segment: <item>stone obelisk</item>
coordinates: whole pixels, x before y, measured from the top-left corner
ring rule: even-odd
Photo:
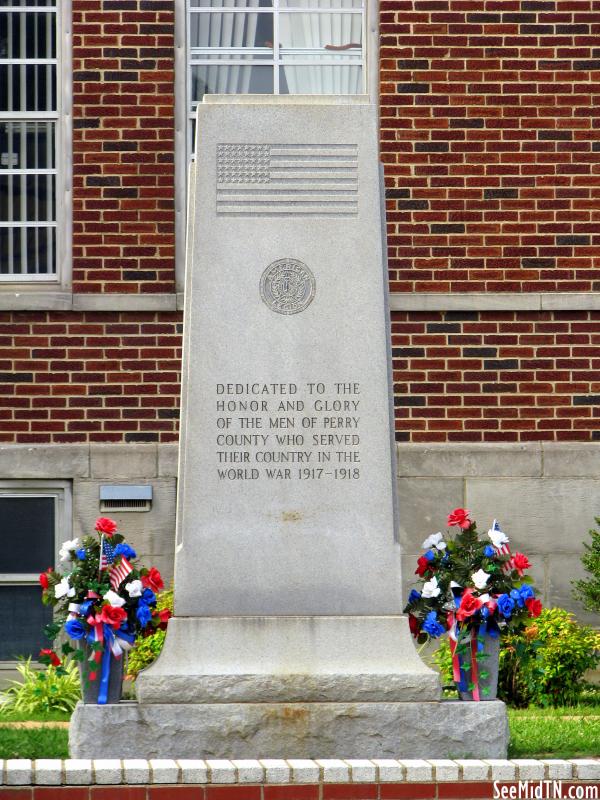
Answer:
[[[504,755],[506,743],[493,729],[502,704],[440,703],[440,680],[417,656],[404,615],[396,512],[383,225],[376,108],[367,97],[207,97],[198,109],[196,160],[190,207],[175,580],[175,611],[160,658],[137,681],[138,704],[118,710],[128,734],[127,754],[181,757],[359,757],[467,754]],[[467,706],[488,706],[484,718]]]

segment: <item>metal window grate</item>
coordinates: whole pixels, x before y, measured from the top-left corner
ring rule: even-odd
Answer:
[[[57,273],[56,254],[56,132],[58,116],[57,83],[57,6],[46,0],[39,1],[10,0],[0,4],[0,281],[47,280]]]

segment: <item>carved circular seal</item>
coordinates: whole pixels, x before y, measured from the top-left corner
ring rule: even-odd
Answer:
[[[274,312],[282,314],[295,314],[304,311],[310,304],[315,296],[316,286],[315,278],[309,268],[299,260],[286,258],[271,263],[263,272],[260,283],[260,292],[263,302]]]

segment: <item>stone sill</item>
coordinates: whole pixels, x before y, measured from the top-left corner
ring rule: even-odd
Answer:
[[[40,759],[33,761],[22,759],[0,761],[0,785],[8,786],[111,785],[140,785],[171,784],[202,785],[238,786],[240,800],[247,800],[247,785],[324,785],[323,798],[378,798],[378,784],[411,784],[402,793],[381,792],[387,798],[417,797],[422,798],[491,797],[493,782],[559,780],[581,782],[600,782],[600,758],[581,759],[443,760],[409,760],[395,759],[353,760],[331,759],[301,760],[297,759],[223,760],[189,760],[143,759],[60,760]],[[361,784],[366,789],[364,793],[357,789],[332,791],[331,785]],[[0,793],[3,798],[10,798],[10,793]],[[470,792],[463,785],[471,782]]]
[[[395,311],[552,311],[600,310],[600,293],[571,293],[550,292],[542,293],[390,293],[390,310]],[[147,311],[162,312],[182,310],[184,306],[184,293],[160,294],[74,294],[62,291],[38,291],[27,289],[12,291],[7,287],[0,285],[0,310],[29,311],[41,310],[56,311]]]

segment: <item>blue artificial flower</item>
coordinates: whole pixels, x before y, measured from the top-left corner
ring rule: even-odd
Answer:
[[[67,620],[64,626],[66,632],[70,638],[75,640],[83,638],[86,634],[86,629],[84,623],[80,620],[75,618]]]
[[[421,593],[414,589],[412,589],[409,595],[408,599],[408,603],[413,603],[420,599],[421,597]]]
[[[442,566],[443,565],[447,564],[450,559],[449,553],[446,551],[443,556],[441,562]]]
[[[496,552],[494,548],[490,545],[486,545],[483,552],[486,557],[491,558],[495,555]]]
[[[489,608],[485,605],[481,607],[480,612],[482,618],[486,619],[489,617],[490,613]]]
[[[534,592],[532,588],[527,584],[523,584],[518,590],[522,601],[520,605],[523,605],[527,599],[534,597]]]
[[[156,595],[149,588],[145,588],[140,598],[140,602],[148,605],[152,605],[156,604]]]
[[[424,557],[430,562],[434,561],[435,559],[435,553],[430,549],[424,553]]]
[[[524,599],[518,590],[514,589],[510,591],[510,596],[517,605],[522,608],[524,605]]]
[[[139,622],[142,627],[146,626],[150,620],[152,616],[149,606],[142,602],[141,601],[138,605],[136,612],[136,616]]]
[[[76,554],[78,559],[82,561],[86,559],[86,552],[84,548],[81,548],[76,550]]]
[[[497,606],[501,614],[506,618],[510,618],[515,607],[515,601],[507,594],[505,593],[498,597]]]
[[[132,559],[136,558],[136,551],[129,545],[125,543],[120,543],[115,547],[114,552],[115,556],[121,555],[127,559]]]
[[[94,603],[94,600],[88,599],[90,600],[86,600],[80,604],[79,611],[80,614],[85,617],[89,614],[90,610]]]
[[[435,611],[431,611],[425,619],[421,629],[428,633],[431,637],[436,638],[443,634],[445,632],[445,628],[437,621],[437,615]]]

